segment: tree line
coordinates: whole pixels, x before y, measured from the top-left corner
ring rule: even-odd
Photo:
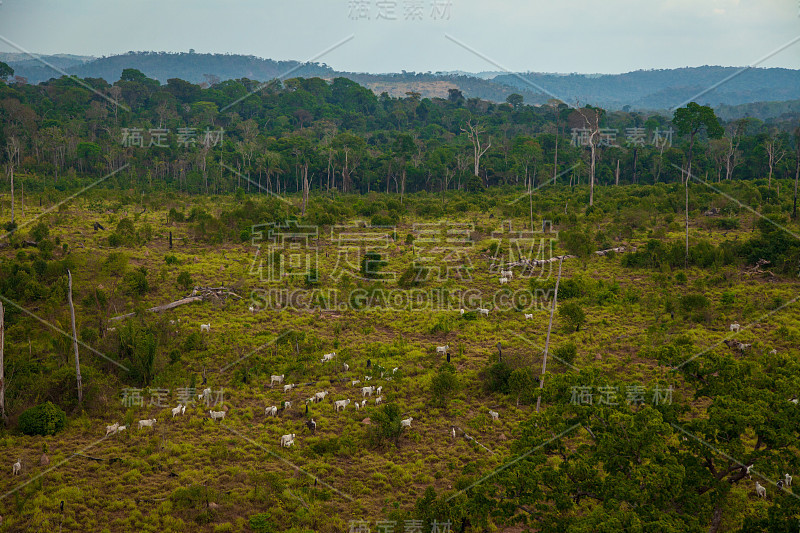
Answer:
[[[113,85],[99,78],[60,78],[34,85],[18,82],[0,83],[0,157],[9,178],[15,170],[33,191],[51,187],[66,188],[77,180],[101,177],[130,164],[111,181],[124,188],[169,189],[195,194],[235,192],[290,194],[314,190],[360,193],[375,191],[403,194],[420,191],[441,192],[452,189],[472,192],[509,184],[533,190],[546,183],[607,185],[677,182],[691,159],[693,174],[709,181],[742,180],[784,178],[797,178],[800,129],[788,130],[785,123],[746,119],[721,124],[721,132],[682,135],[672,116],[632,111],[614,111],[551,100],[545,105],[525,105],[522,95],[511,94],[502,105],[463,95],[459,89],[450,89],[447,98],[424,98],[414,91],[401,98],[375,93],[349,79],[296,78],[265,83],[244,79],[195,84],[173,77],[164,85],[135,69],[126,69]],[[14,70],[3,63],[0,78],[11,79]]]

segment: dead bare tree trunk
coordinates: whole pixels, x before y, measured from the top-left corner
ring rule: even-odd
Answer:
[[[555,185],[557,177],[558,169],[558,149],[560,128],[560,124],[558,118],[559,118],[558,111],[556,114],[557,119],[556,122],[555,147],[554,164],[553,175],[553,179]]]
[[[308,163],[306,162],[302,169],[303,179],[303,200],[302,211],[301,216],[305,216],[306,211],[308,203],[309,193],[308,167]]]
[[[550,316],[543,358],[543,362],[542,371],[539,383],[539,389],[542,390],[544,386],[544,378],[546,371],[547,357],[548,355],[550,338],[555,309],[556,310],[558,289],[562,270],[563,256],[559,261],[559,270],[557,280],[554,291],[553,303],[552,303]],[[536,413],[540,412],[541,398],[541,391],[537,399]]]
[[[582,109],[576,109],[583,119],[586,127],[590,128],[591,133],[589,137],[590,157],[590,193],[589,206],[593,206],[596,163],[596,150],[597,146],[596,137],[599,133],[600,112],[595,109],[591,110],[594,116],[594,123],[589,119]]]
[[[467,122],[467,129],[461,128],[461,131],[465,132],[473,145],[474,159],[474,175],[479,178],[479,173],[480,159],[488,150],[491,146],[491,141],[484,148],[481,143],[480,136],[485,130],[477,124],[472,125],[471,120]]]
[[[2,302],[0,302],[0,415],[7,426],[8,420],[5,407],[5,389],[4,366],[4,310]]]
[[[9,165],[10,175],[11,197],[11,223],[13,224],[15,220],[15,215],[14,182],[14,169],[13,162],[10,162]]]
[[[79,354],[76,325],[75,313],[72,295],[72,278],[71,273],[68,269],[68,300],[70,309],[72,330],[73,334],[73,343],[75,355],[76,372],[78,399],[79,406],[82,403],[82,381],[80,369]]]
[[[768,180],[768,188],[771,189],[771,179],[773,175],[773,168],[778,165],[785,156],[787,154],[777,146],[777,140],[772,140],[765,143],[765,147],[768,157],[768,165],[769,169]]]
[[[618,186],[619,184],[620,166],[620,162],[618,158],[617,162],[615,176],[615,186]]]
[[[688,171],[685,184],[685,268],[688,268],[689,248],[689,183],[690,175]],[[689,167],[691,169],[691,162]]]

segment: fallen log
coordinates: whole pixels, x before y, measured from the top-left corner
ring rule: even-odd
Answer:
[[[76,453],[72,456],[81,457],[100,462],[104,461],[107,459],[93,457],[79,453]]]
[[[160,306],[147,309],[148,312],[160,312],[172,309],[184,305],[196,302],[203,301],[203,296],[191,296],[186,298]],[[111,321],[121,320],[135,316],[135,313],[130,313],[114,317],[108,319]]]

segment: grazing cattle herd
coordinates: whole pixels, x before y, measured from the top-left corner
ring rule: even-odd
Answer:
[[[376,406],[381,405],[384,399],[382,392],[385,385],[363,386],[361,390],[363,400],[354,402],[355,412],[367,406],[367,396],[371,397],[375,394],[374,402]],[[289,393],[297,387],[296,383],[284,384],[285,374],[270,376],[270,389],[277,385],[283,385],[283,393]],[[265,407],[265,417],[277,417],[280,412],[291,408],[292,401],[281,401],[282,408],[275,405]],[[317,391],[305,400],[306,404],[323,402],[329,394],[329,390]],[[727,345],[741,353],[750,349],[752,345],[739,342],[734,339],[724,339]],[[281,435],[279,442],[281,447],[287,448],[295,445],[296,433]],[[333,401],[334,412],[342,412],[352,403],[350,398]],[[780,489],[785,490],[791,486],[792,476],[786,472],[784,479],[772,483]],[[115,423],[106,427],[106,436],[117,434],[126,429],[126,426]],[[218,411],[208,410],[211,421],[223,421],[227,413],[226,409]],[[758,498],[767,499],[767,488],[756,480],[755,491]],[[138,429],[154,428],[157,420],[153,418],[138,421]],[[435,354],[444,354],[450,362],[450,345],[435,346]],[[514,276],[511,270],[501,270],[500,284],[506,284]],[[171,410],[172,418],[186,413],[186,405],[180,404]],[[198,400],[210,401],[212,392],[211,388],[206,388],[197,396]],[[317,422],[312,418],[303,423],[312,434],[317,428]],[[320,360],[322,364],[331,362],[336,356],[336,352],[325,353]],[[400,421],[401,428],[410,428],[414,418],[409,416]],[[18,475],[23,467],[19,458],[13,465],[13,474]],[[729,325],[730,333],[738,333],[743,329],[737,322]],[[492,421],[499,421],[500,412],[490,409],[488,413]],[[743,474],[750,479],[753,465],[743,466]],[[489,316],[489,308],[476,308],[478,316]],[[363,382],[359,379],[349,379],[350,387],[356,387]],[[384,378],[385,369],[377,364],[374,370],[381,372],[379,380]],[[201,324],[201,331],[210,333],[210,324]],[[532,320],[534,316],[530,313],[524,313],[524,320]],[[456,438],[456,429],[453,425],[450,432],[452,438]],[[363,381],[372,381],[373,375],[364,375]],[[390,370],[393,377],[398,372],[399,366]],[[346,373],[351,368],[346,362],[342,366]],[[798,404],[798,398],[790,398],[789,402]],[[459,309],[460,316],[465,315],[465,309]],[[371,369],[372,363],[368,359],[366,367]],[[256,312],[251,305],[250,312]],[[772,349],[771,354],[778,353]],[[305,412],[308,414],[308,404]],[[386,380],[391,381],[390,375]]]

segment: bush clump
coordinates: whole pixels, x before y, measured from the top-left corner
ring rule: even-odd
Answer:
[[[66,413],[61,409],[49,401],[24,411],[19,418],[19,428],[25,435],[39,435],[43,436],[54,435],[66,427]]]

